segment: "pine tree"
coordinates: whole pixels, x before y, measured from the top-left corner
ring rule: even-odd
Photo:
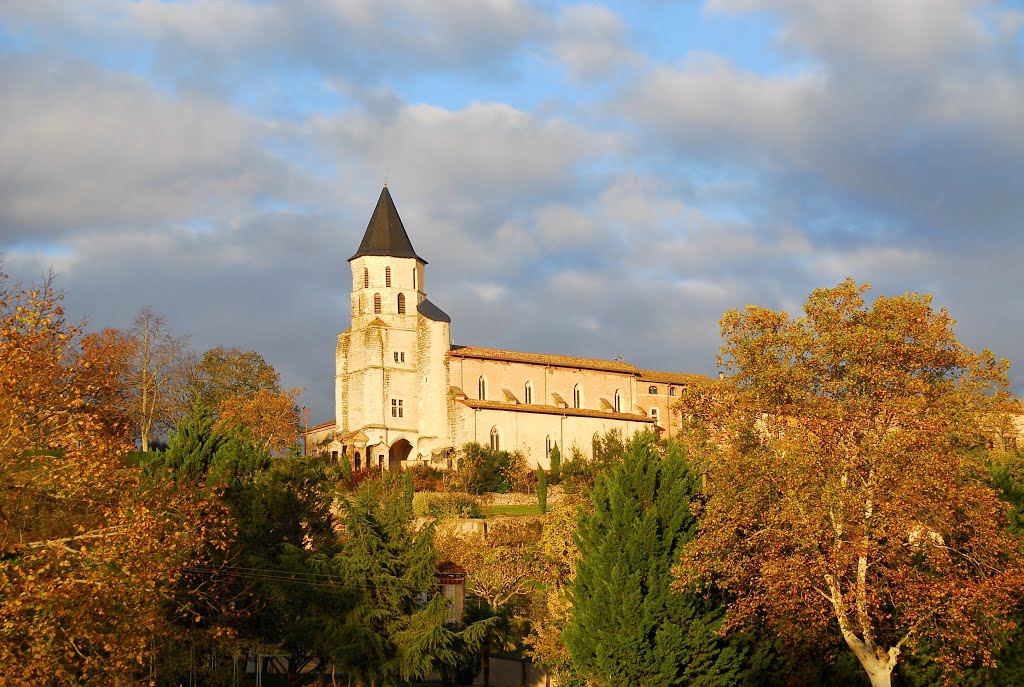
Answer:
[[[411,509],[403,482],[385,477],[365,484],[345,507],[344,536],[340,553],[331,560],[339,579],[353,581],[351,609],[339,618],[326,652],[332,663],[357,686],[388,684],[422,678],[436,665],[455,665],[465,653],[477,651],[494,621],[481,621],[463,629],[455,625],[447,600],[438,592],[436,576],[436,556],[431,528],[414,532],[411,526]]]
[[[163,468],[171,470],[176,480],[187,482],[200,482],[206,480],[208,471],[218,450],[224,441],[225,436],[212,432],[214,420],[211,411],[203,404],[198,402],[193,405],[188,415],[184,417],[170,434],[167,450],[153,462],[153,467],[157,469]]]
[[[637,686],[702,685],[719,687],[744,683],[745,651],[724,641],[716,635],[723,613],[709,600],[673,591],[671,570],[679,558],[680,546],[692,537],[698,524],[689,507],[698,490],[698,480],[679,447],[670,445],[663,458],[652,434],[638,435],[627,447],[626,454],[611,472],[599,476],[592,497],[596,511],[581,517],[576,541],[582,554],[571,592],[575,612],[563,636],[575,669],[598,685],[633,685]]]

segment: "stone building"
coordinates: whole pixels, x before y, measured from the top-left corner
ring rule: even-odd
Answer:
[[[449,467],[455,449],[470,441],[525,454],[529,463],[549,467],[549,454],[556,443],[565,455],[575,446],[588,456],[594,437],[615,428],[627,435],[653,427],[673,434],[671,405],[678,390],[698,376],[639,369],[625,362],[451,345],[449,316],[426,297],[426,261],[415,252],[388,189],[385,185],[356,252],[351,256],[351,326],[339,335],[336,353],[336,420],[307,429],[306,444],[312,450],[346,457],[356,469],[371,467],[396,469],[422,460]]]

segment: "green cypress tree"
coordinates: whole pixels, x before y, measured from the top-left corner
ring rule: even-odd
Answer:
[[[550,462],[551,484],[558,484],[560,479],[561,465],[561,458],[560,451],[556,442],[552,449],[549,458]]]
[[[537,494],[539,507],[542,513],[546,513],[547,509],[547,488],[548,486],[547,477],[543,469],[538,465],[536,472],[537,478]]]
[[[213,417],[210,410],[203,404],[198,401],[170,434],[167,448],[153,464],[153,468],[170,469],[176,479],[183,482],[199,482],[204,480],[217,452],[225,438],[213,432]]]
[[[582,515],[576,539],[582,555],[571,591],[574,612],[564,636],[575,670],[600,686],[627,685],[642,687],[681,685],[727,686],[746,683],[745,650],[716,636],[723,614],[715,604],[696,595],[673,592],[671,569],[678,560],[682,544],[692,537],[698,524],[689,507],[698,490],[698,480],[679,446],[670,445],[662,458],[652,433],[635,436],[612,471],[599,476],[592,494],[595,512]]]

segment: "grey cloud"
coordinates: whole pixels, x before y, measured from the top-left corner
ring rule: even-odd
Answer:
[[[557,19],[554,39],[554,51],[573,77],[580,80],[612,78],[622,70],[642,63],[641,56],[628,47],[626,40],[628,28],[620,17],[606,8],[593,4],[580,4],[566,7]]]
[[[291,170],[262,151],[256,124],[229,108],[187,97],[172,99],[154,92],[148,85],[132,77],[102,73],[86,66],[0,57],[0,118],[4,123],[0,135],[0,235],[5,240],[43,240],[90,228],[152,225],[201,217],[205,223],[222,221],[252,204],[254,197],[273,197],[290,186]]]
[[[799,55],[824,59],[833,65],[903,70],[938,69],[988,46],[992,38],[983,20],[985,12],[995,12],[996,3],[986,0],[845,0],[826,2],[817,0],[709,0],[706,7],[713,11],[768,11],[781,18],[783,25],[777,40],[782,48]]]
[[[489,76],[535,35],[543,18],[528,2],[497,0],[437,0],[427,3],[410,0],[300,0],[283,4],[240,0],[196,0],[181,3],[143,2],[126,4],[115,0],[94,0],[69,4],[51,0],[1,10],[13,25],[28,28],[52,50],[76,52],[84,44],[90,51],[141,50],[148,56],[149,68],[183,85],[214,93],[254,70],[275,70],[297,65],[314,68],[328,74],[371,79],[408,74],[411,64],[417,73],[427,70],[449,70]]]

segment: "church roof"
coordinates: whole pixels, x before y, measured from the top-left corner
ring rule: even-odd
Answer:
[[[458,399],[457,402],[470,408],[476,409],[497,410],[521,413],[531,413],[624,420],[653,424],[654,420],[648,416],[643,415],[584,408],[565,408],[557,406],[533,404],[515,404],[484,400],[468,399]]]
[[[450,356],[469,358],[474,358],[508,362],[515,362],[551,366],[594,370],[637,375],[641,371],[634,366],[624,362],[557,355],[519,352],[470,346],[453,346],[450,352]]]
[[[451,322],[451,318],[437,306],[427,299],[425,297],[424,300],[418,304],[417,309],[418,312],[429,319],[441,322]]]
[[[368,255],[407,258],[414,258],[426,264],[424,260],[417,255],[413,247],[387,187],[384,186],[357,251],[349,260]]]
[[[640,380],[644,382],[657,382],[680,385],[713,381],[712,378],[705,375],[697,374],[672,372],[652,370],[641,370]]]

